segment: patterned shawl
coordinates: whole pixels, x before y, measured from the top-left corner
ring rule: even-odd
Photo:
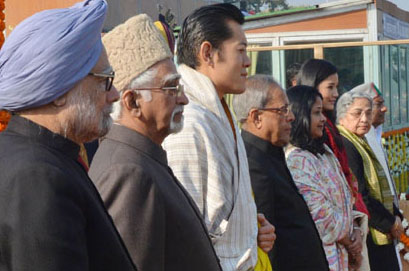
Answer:
[[[329,117],[327,118],[325,126],[325,130],[327,135],[327,139],[325,143],[329,146],[338,160],[341,166],[343,172],[351,190],[354,198],[354,204],[357,210],[366,214],[370,217],[369,212],[363,200],[362,196],[358,191],[358,185],[357,181],[355,177],[350,170],[345,149],[342,143],[341,135],[340,135],[338,130]]]
[[[359,137],[353,133],[349,131],[342,126],[338,125],[339,130],[341,135],[342,135],[346,138],[353,144],[360,154],[362,158],[364,166],[364,171],[365,179],[368,185],[370,195],[382,203],[388,211],[389,210],[393,215],[393,201],[394,199],[390,189],[386,175],[381,165],[370,147],[365,139]],[[392,243],[387,236],[388,235],[382,233],[371,227],[370,230],[375,244],[380,245],[384,245]]]

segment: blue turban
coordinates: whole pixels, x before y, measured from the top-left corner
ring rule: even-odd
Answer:
[[[64,94],[71,89],[82,79],[87,76],[99,59],[103,47],[101,39],[101,32],[107,9],[106,0],[87,0],[76,4],[70,8],[47,10],[37,13],[20,23],[6,40],[0,51],[0,109],[15,111],[37,107],[51,102]]]

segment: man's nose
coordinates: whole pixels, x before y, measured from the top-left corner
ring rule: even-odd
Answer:
[[[388,110],[389,109],[385,106],[384,105],[381,109],[381,113],[382,112],[386,113]]]
[[[119,100],[120,96],[118,91],[114,85],[113,84],[111,88],[108,92],[106,96],[107,102],[109,103],[113,103]]]
[[[183,91],[180,96],[177,96],[177,104],[187,105],[189,102],[189,101],[187,97]]]
[[[250,59],[247,54],[245,54],[244,59],[244,66],[245,68],[249,68],[251,66],[251,62]]]
[[[290,110],[287,117],[287,121],[289,122],[293,122],[295,120],[295,116],[293,112],[291,111],[293,110]]]

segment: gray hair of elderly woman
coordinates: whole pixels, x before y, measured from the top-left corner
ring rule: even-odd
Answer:
[[[370,103],[372,108],[372,98],[365,90],[361,89],[354,89],[350,91],[345,93],[339,98],[336,107],[337,116],[336,121],[338,124],[340,120],[343,119],[347,112],[349,108],[354,102],[355,99],[359,98],[363,98],[367,99]]]
[[[237,120],[244,124],[248,116],[249,111],[253,108],[264,108],[271,98],[271,94],[270,90],[278,88],[281,92],[283,88],[275,81],[273,77],[266,75],[254,75],[249,77],[246,82],[246,89],[244,93],[238,95],[234,95],[233,100],[233,109],[236,115]]]
[[[371,83],[365,83],[357,86],[352,89],[351,92],[361,91],[365,93],[370,97],[373,99],[381,95],[381,93],[377,91],[377,90],[373,82],[369,82]]]

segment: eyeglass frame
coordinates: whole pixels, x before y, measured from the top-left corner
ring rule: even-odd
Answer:
[[[362,110],[359,114],[359,115],[358,117],[358,112],[345,112],[348,114],[359,120],[365,115],[367,118],[372,119],[372,108],[370,113],[365,111],[366,110]]]
[[[288,116],[292,110],[292,106],[290,105],[284,105],[284,106],[277,108],[257,108],[257,110],[264,111],[271,111],[276,112],[281,115],[286,116]]]
[[[184,92],[184,85],[178,84],[177,86],[171,87],[153,87],[135,88],[130,89],[133,91],[141,91],[145,90],[154,92],[158,92],[166,94],[173,97],[181,97]]]
[[[113,82],[115,78],[115,71],[111,71],[113,72],[109,74],[103,73],[95,73],[91,72],[87,74],[93,76],[97,77],[101,77],[106,78],[106,84],[105,91],[109,92],[111,89],[113,85]]]
[[[385,106],[385,101],[382,96],[375,96],[377,97],[373,98],[373,102],[372,103],[373,107],[376,107],[381,108]],[[375,102],[374,100],[379,97],[380,97],[382,98],[382,102]]]

